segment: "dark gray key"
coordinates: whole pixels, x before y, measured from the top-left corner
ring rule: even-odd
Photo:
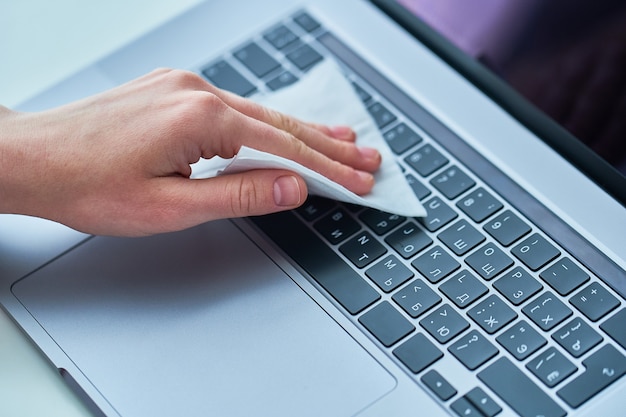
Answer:
[[[526,366],[531,372],[547,386],[551,388],[557,385],[571,375],[577,370],[576,366],[554,347],[550,347],[532,360]]]
[[[397,154],[401,154],[410,148],[419,143],[423,140],[421,136],[408,127],[405,123],[400,123],[386,132],[385,131],[384,137],[392,151]]]
[[[513,304],[518,306],[540,291],[543,287],[540,283],[521,267],[517,267],[512,270],[507,272],[492,285]]]
[[[419,373],[443,357],[443,353],[422,333],[417,333],[398,347],[393,350],[393,354],[410,370],[415,374]]]
[[[388,125],[398,118],[385,106],[379,102],[375,102],[368,106],[367,109],[369,113],[372,117],[376,124],[379,129],[381,129]]]
[[[304,219],[308,221],[312,221],[320,217],[332,209],[336,207],[336,201],[316,196],[309,196],[303,205],[296,210]]]
[[[277,49],[280,50],[294,43],[299,40],[298,36],[291,31],[290,29],[283,25],[279,25],[262,34],[264,38]]]
[[[427,176],[448,163],[448,159],[442,155],[439,151],[429,144],[423,146],[405,158],[405,162],[410,166],[418,173],[423,176]]]
[[[440,285],[439,289],[452,301],[460,308],[465,308],[470,305],[488,292],[488,288],[474,276],[470,272],[463,270]]]
[[[477,189],[461,199],[456,205],[473,220],[478,223],[500,210],[503,206],[501,202],[499,201],[483,188],[482,187]]]
[[[517,313],[513,310],[502,300],[497,295],[493,294],[482,301],[468,312],[468,315],[484,330],[488,333],[491,334],[495,333],[512,321],[517,317]]]
[[[441,302],[441,297],[434,292],[425,282],[420,279],[416,279],[408,285],[393,295],[392,299],[408,314],[413,318],[417,318],[433,307]]]
[[[401,216],[384,212],[374,209],[367,209],[359,215],[359,218],[379,236],[388,232],[406,220],[406,217]]]
[[[468,220],[462,219],[449,227],[438,235],[438,238],[451,250],[457,255],[463,255],[484,241],[485,237],[479,231],[469,224]]]
[[[542,347],[547,343],[546,339],[541,336],[538,332],[525,321],[521,320],[513,325],[511,327],[496,338],[497,342],[501,345],[518,360],[524,360]]]
[[[292,212],[283,212],[265,216],[253,217],[252,221],[259,227],[289,256],[305,270],[314,280],[351,314],[358,313],[381,298],[380,294],[331,249],[299,219]]]
[[[414,276],[413,272],[403,264],[393,255],[389,255],[366,271],[366,275],[380,287],[384,292],[391,292],[406,282]]]
[[[572,314],[572,311],[553,294],[548,290],[536,299],[532,301],[522,309],[523,313],[527,315],[535,324],[545,331],[552,329]]]
[[[355,266],[362,268],[368,265],[386,253],[387,249],[379,242],[367,231],[362,231],[346,242],[339,247],[340,252],[344,254]]]
[[[320,23],[307,13],[305,12],[300,12],[292,18],[301,28],[307,32],[312,32],[321,27]]]
[[[573,408],[577,408],[607,387],[622,377],[626,372],[626,358],[614,347],[610,345],[606,345],[582,362],[586,369],[584,373],[558,391],[557,394]]]
[[[464,261],[485,280],[491,280],[513,265],[513,260],[493,243],[490,242],[485,245],[470,255]]]
[[[409,185],[418,199],[421,200],[431,194],[431,190],[427,188],[424,184],[413,175],[411,174],[406,174],[405,177]]]
[[[436,283],[443,279],[460,267],[460,263],[450,255],[440,246],[436,246],[424,253],[414,260],[411,264],[415,268],[432,283]]]
[[[454,199],[475,185],[475,182],[463,171],[456,166],[451,166],[433,178],[430,183],[449,199]]]
[[[599,283],[598,282],[594,282],[575,295],[568,301],[572,304],[588,318],[593,321],[597,321],[598,320],[620,305],[619,300],[614,296]]]
[[[455,309],[448,305],[444,304],[426,317],[420,321],[420,325],[440,343],[445,344],[468,328],[469,324]]]
[[[560,255],[560,251],[553,245],[540,235],[535,233],[523,241],[512,249],[512,253],[519,259],[529,268],[534,271],[539,269]]]
[[[241,96],[248,96],[256,91],[256,87],[229,64],[225,61],[221,60],[202,70],[203,75],[213,84],[218,87],[232,92]]]
[[[498,353],[498,349],[481,334],[477,330],[473,330],[463,336],[454,343],[448,347],[448,351],[460,361],[465,366],[470,370],[474,370],[481,366]]]
[[[367,103],[372,97],[370,93],[366,90],[359,84],[355,82],[352,82],[352,85],[356,92],[359,97],[363,103]]]
[[[443,401],[447,401],[455,395],[456,395],[457,391],[452,385],[435,370],[430,370],[422,376],[420,380],[439,398]]]
[[[323,60],[323,56],[309,45],[304,44],[286,55],[287,59],[288,59],[297,67],[301,70],[305,71],[313,67],[314,65]]]
[[[610,318],[600,325],[600,328],[610,336],[614,340],[622,346],[622,348],[626,349],[626,309],[622,309]]]
[[[425,202],[424,206],[427,212],[427,216],[418,220],[430,231],[433,232],[443,227],[456,218],[459,215],[438,197],[436,196]]]
[[[242,63],[253,73],[260,78],[279,68],[280,64],[265,51],[255,43],[249,43],[234,52],[234,56]]]
[[[365,313],[359,318],[359,322],[381,342],[384,346],[388,347],[394,344],[415,330],[415,327],[403,316],[387,301],[383,301]]]
[[[408,222],[392,233],[384,240],[390,245],[404,258],[407,259],[411,257],[426,248],[432,243],[432,239],[418,226],[413,222]]]
[[[484,417],[493,417],[500,413],[502,409],[496,402],[479,387],[476,387],[466,394],[464,397],[478,409]]]
[[[540,277],[561,295],[566,295],[573,291],[584,283],[589,280],[589,275],[578,266],[570,259],[566,257],[560,259],[554,264],[540,273]]]
[[[539,416],[548,417],[564,417],[567,413],[526,375],[511,362],[508,358],[502,357],[490,365],[478,374],[478,378],[483,382],[506,403],[516,412],[522,417],[535,417]]]
[[[506,210],[495,218],[484,225],[484,230],[497,240],[501,244],[504,246],[508,246],[522,237],[531,231],[530,227],[516,215],[509,210]]]
[[[295,83],[299,79],[289,71],[284,71],[284,72],[267,82],[266,84],[271,90],[275,91]]]
[[[484,417],[480,412],[469,400],[464,397],[460,397],[451,404],[450,407],[455,413],[458,417]]]
[[[552,335],[553,339],[573,356],[577,358],[585,354],[603,340],[602,336],[598,333],[580,318],[578,316],[566,324]]]
[[[335,244],[340,243],[361,229],[360,225],[342,209],[338,208],[333,210],[322,219],[315,223],[315,229],[319,231],[330,243]]]

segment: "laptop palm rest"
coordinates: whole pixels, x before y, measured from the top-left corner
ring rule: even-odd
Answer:
[[[396,381],[250,240],[230,221],[215,221],[183,232],[137,239],[94,237],[16,284],[12,291],[76,366],[120,415],[185,416],[225,415],[244,416],[256,415],[259,410],[274,410],[273,415],[352,415],[394,388]]]

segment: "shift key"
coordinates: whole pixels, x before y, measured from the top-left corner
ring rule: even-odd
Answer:
[[[550,417],[564,417],[567,413],[527,376],[507,358],[502,357],[482,371],[478,374],[478,378],[482,381],[517,413],[522,417],[535,417],[539,416]]]

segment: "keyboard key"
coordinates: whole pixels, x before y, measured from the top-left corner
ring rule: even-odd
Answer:
[[[350,239],[339,247],[340,252],[346,256],[353,264],[359,268],[363,268],[376,260],[387,252],[387,249],[379,242],[367,231],[362,231],[354,237]]]
[[[466,219],[462,219],[438,235],[438,238],[451,250],[457,255],[463,255],[484,241],[485,237],[476,229],[468,223]]]
[[[371,103],[367,108],[368,112],[372,117],[378,128],[381,129],[388,125],[397,119],[397,118],[389,109],[379,102]]]
[[[569,301],[588,318],[594,322],[600,319],[620,305],[620,301],[607,290],[598,282],[594,282],[572,297]]]
[[[626,358],[614,347],[610,345],[606,345],[582,362],[586,369],[584,373],[562,388],[556,393],[560,397],[572,407],[577,408],[617,380],[623,376],[626,372]]]
[[[453,308],[446,304],[444,304],[426,317],[420,321],[420,325],[439,342],[444,344],[451,340],[469,327],[469,323]]]
[[[566,257],[557,261],[556,263],[540,273],[540,277],[561,295],[565,296],[584,283],[589,280],[589,275],[578,266],[570,259]]]
[[[508,358],[502,357],[490,365],[478,374],[478,378],[484,383],[517,413],[522,417],[535,417],[539,416],[548,417],[564,417],[567,413],[527,376],[511,362]]]
[[[598,333],[580,318],[578,316],[566,324],[552,335],[553,340],[554,340],[574,357],[578,358],[585,354],[594,347],[604,340]]]
[[[443,401],[447,401],[455,395],[456,395],[457,391],[452,385],[435,370],[430,370],[422,376],[420,380],[439,398]]]
[[[342,209],[338,208],[332,211],[322,219],[315,223],[315,229],[323,235],[330,243],[335,244],[340,243],[355,233],[360,230],[360,225]]]
[[[297,213],[301,215],[304,219],[308,221],[312,221],[320,217],[332,209],[336,206],[336,202],[333,200],[315,196],[309,196],[305,202],[302,206],[296,209]]]
[[[572,315],[572,311],[552,293],[548,290],[521,310],[527,315],[535,324],[545,331],[550,330],[562,322],[568,317]]]
[[[575,365],[570,361],[554,347],[550,347],[527,364],[526,367],[528,369],[547,386],[551,388],[557,385],[562,381],[574,373],[577,369]]]
[[[281,50],[294,43],[299,40],[298,36],[289,29],[284,25],[278,25],[263,34],[263,37],[278,50]]]
[[[470,370],[474,370],[481,366],[498,353],[498,349],[481,334],[477,330],[473,330],[463,336],[453,344],[449,346],[448,351],[460,361],[465,366]]]
[[[359,97],[363,103],[367,103],[372,97],[370,93],[366,90],[358,83],[353,81],[352,85],[356,92]]]
[[[534,271],[536,271],[560,255],[560,251],[553,245],[544,238],[538,234],[533,234],[518,245],[512,249],[512,253],[519,259],[529,268]]]
[[[547,343],[546,339],[541,336],[538,332],[525,321],[521,320],[496,338],[497,342],[501,345],[518,360],[524,360],[542,347]]]
[[[614,340],[622,346],[622,348],[626,349],[626,309],[622,309],[613,316],[600,325],[600,328],[610,336]]]
[[[494,282],[493,286],[513,304],[518,306],[540,291],[543,287],[540,283],[521,267],[516,267]]]
[[[452,209],[438,197],[436,196],[425,202],[424,206],[427,212],[427,216],[418,220],[430,231],[434,232],[443,227],[450,222],[459,216],[456,211]]]
[[[272,71],[279,68],[280,64],[259,46],[255,43],[250,43],[234,52],[234,56],[259,78],[263,77]]]
[[[414,276],[413,272],[403,264],[393,255],[389,255],[366,271],[366,275],[380,287],[384,291],[388,293],[394,290],[406,282]]]
[[[455,259],[439,246],[436,246],[422,255],[415,259],[411,264],[415,268],[432,283],[436,283],[443,279],[461,266]]]
[[[427,188],[424,184],[413,175],[411,174],[406,174],[405,177],[409,185],[418,199],[421,200],[431,194],[431,190]]]
[[[291,212],[282,212],[274,214],[252,218],[255,224],[259,227],[280,247],[311,276],[314,280],[351,314],[358,313],[381,298],[380,294],[357,273],[316,235]]]
[[[440,285],[439,289],[452,301],[460,308],[465,308],[470,305],[488,292],[488,288],[474,276],[466,270],[463,270]]]
[[[404,258],[407,259],[421,251],[430,245],[434,241],[418,226],[413,222],[409,222],[392,233],[384,240],[390,245]]]
[[[475,185],[475,182],[464,172],[456,166],[453,166],[446,169],[435,177],[429,182],[445,196],[449,199],[454,199]]]
[[[478,223],[479,223],[498,211],[503,207],[502,203],[481,187],[477,189],[461,199],[456,205],[473,220]]]
[[[456,400],[450,405],[451,409],[455,412],[457,416],[462,417],[484,417],[476,407],[467,399],[463,397],[461,397]]]
[[[320,23],[312,17],[306,12],[300,12],[292,18],[301,28],[307,32],[312,32],[321,27]]]
[[[390,148],[397,154],[401,154],[410,148],[419,143],[423,140],[422,137],[415,132],[404,123],[400,123],[386,132],[385,132],[383,136]]]
[[[381,342],[384,346],[388,347],[394,344],[415,330],[415,327],[403,316],[387,301],[383,301],[362,315],[358,320],[361,324]]]
[[[484,225],[483,229],[504,246],[508,246],[522,237],[531,231],[530,227],[516,215],[509,210],[507,210],[495,218]]]
[[[442,155],[439,151],[429,144],[423,146],[405,158],[405,162],[410,166],[418,173],[423,176],[427,176],[448,163],[448,159]]]
[[[490,242],[485,245],[466,258],[465,262],[485,280],[491,280],[513,265],[513,260],[494,244]]]
[[[202,70],[203,75],[213,84],[218,87],[232,92],[241,96],[248,96],[256,91],[256,87],[229,64],[225,61],[222,60],[214,63],[208,67]]]
[[[302,71],[305,71],[313,67],[314,65],[323,60],[323,56],[309,45],[304,44],[286,55],[287,59],[288,59],[298,68]]]
[[[487,417],[493,417],[500,413],[502,409],[496,402],[479,387],[476,387],[466,394],[464,397],[477,408],[480,412],[482,416]]]
[[[430,286],[420,279],[416,279],[408,285],[393,295],[392,299],[408,314],[413,318],[417,318],[433,307],[441,302],[441,297],[434,292],[430,287]]]
[[[367,209],[359,215],[359,218],[379,236],[388,232],[406,220],[406,217],[388,213],[374,209]]]
[[[517,314],[503,301],[497,296],[497,295],[493,294],[482,301],[468,312],[468,315],[484,330],[488,333],[491,334],[495,333],[501,329],[516,318],[517,318]]]
[[[419,373],[443,357],[443,353],[422,333],[417,333],[394,350],[393,353],[409,370],[415,374]]]
[[[266,84],[271,90],[275,91],[287,86],[293,84],[298,81],[298,78],[289,71],[285,71],[281,73],[281,74],[267,82]]]

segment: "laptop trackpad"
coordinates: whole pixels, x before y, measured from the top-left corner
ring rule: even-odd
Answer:
[[[396,381],[300,289],[297,285],[229,221],[216,221],[179,233],[136,239],[94,238],[14,286],[14,293],[76,365],[121,415],[186,416],[228,415],[248,416],[261,414],[299,416],[352,415],[394,388]]]

